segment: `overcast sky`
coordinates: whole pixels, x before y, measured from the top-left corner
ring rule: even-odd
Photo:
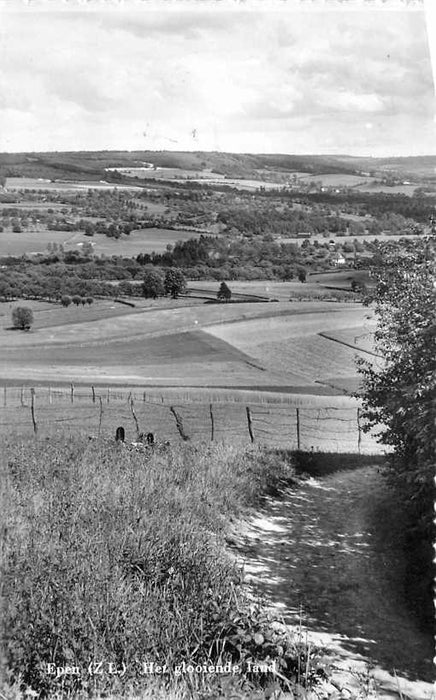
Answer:
[[[288,6],[278,12],[267,2],[265,11],[254,11],[254,5],[240,12],[216,5],[199,10],[198,5],[176,2],[165,10],[135,9],[133,4],[96,10],[36,11],[22,5],[19,12],[0,11],[0,151],[135,149],[208,150],[267,153],[343,153],[374,156],[436,154],[435,101],[424,11],[378,11],[367,7],[354,11],[316,9],[308,12]]]

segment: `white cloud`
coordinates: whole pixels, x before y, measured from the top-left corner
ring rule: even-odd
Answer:
[[[436,152],[434,125],[434,95],[423,13],[418,11],[252,11],[202,10],[180,11],[176,5],[160,11],[134,10],[79,12],[40,12],[27,9],[3,14],[0,32],[0,150],[42,150],[122,148],[217,149],[240,151],[311,152],[352,152],[380,154]]]

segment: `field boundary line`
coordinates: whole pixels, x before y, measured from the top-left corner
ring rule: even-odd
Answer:
[[[348,341],[341,340],[329,335],[327,332],[321,331],[317,335],[337,343],[348,347],[356,351],[363,352],[371,355],[378,358],[382,358],[382,356],[370,350],[365,349],[347,342]]]

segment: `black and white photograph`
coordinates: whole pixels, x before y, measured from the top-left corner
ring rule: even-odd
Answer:
[[[434,578],[436,334],[436,4],[422,0],[0,0],[0,700],[436,700]]]

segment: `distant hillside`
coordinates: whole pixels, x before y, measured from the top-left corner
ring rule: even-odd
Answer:
[[[315,176],[329,173],[360,174],[365,171],[378,176],[389,173],[393,175],[418,179],[436,179],[436,156],[420,156],[389,158],[373,158],[342,155],[239,154],[216,152],[126,151],[111,151],[79,152],[61,152],[0,154],[0,177],[40,177],[52,179],[100,179],[109,177],[104,168],[113,167],[140,167],[146,162],[150,162],[159,167],[176,167],[195,171],[206,169],[231,177],[248,178],[263,178],[269,173],[307,172]]]

